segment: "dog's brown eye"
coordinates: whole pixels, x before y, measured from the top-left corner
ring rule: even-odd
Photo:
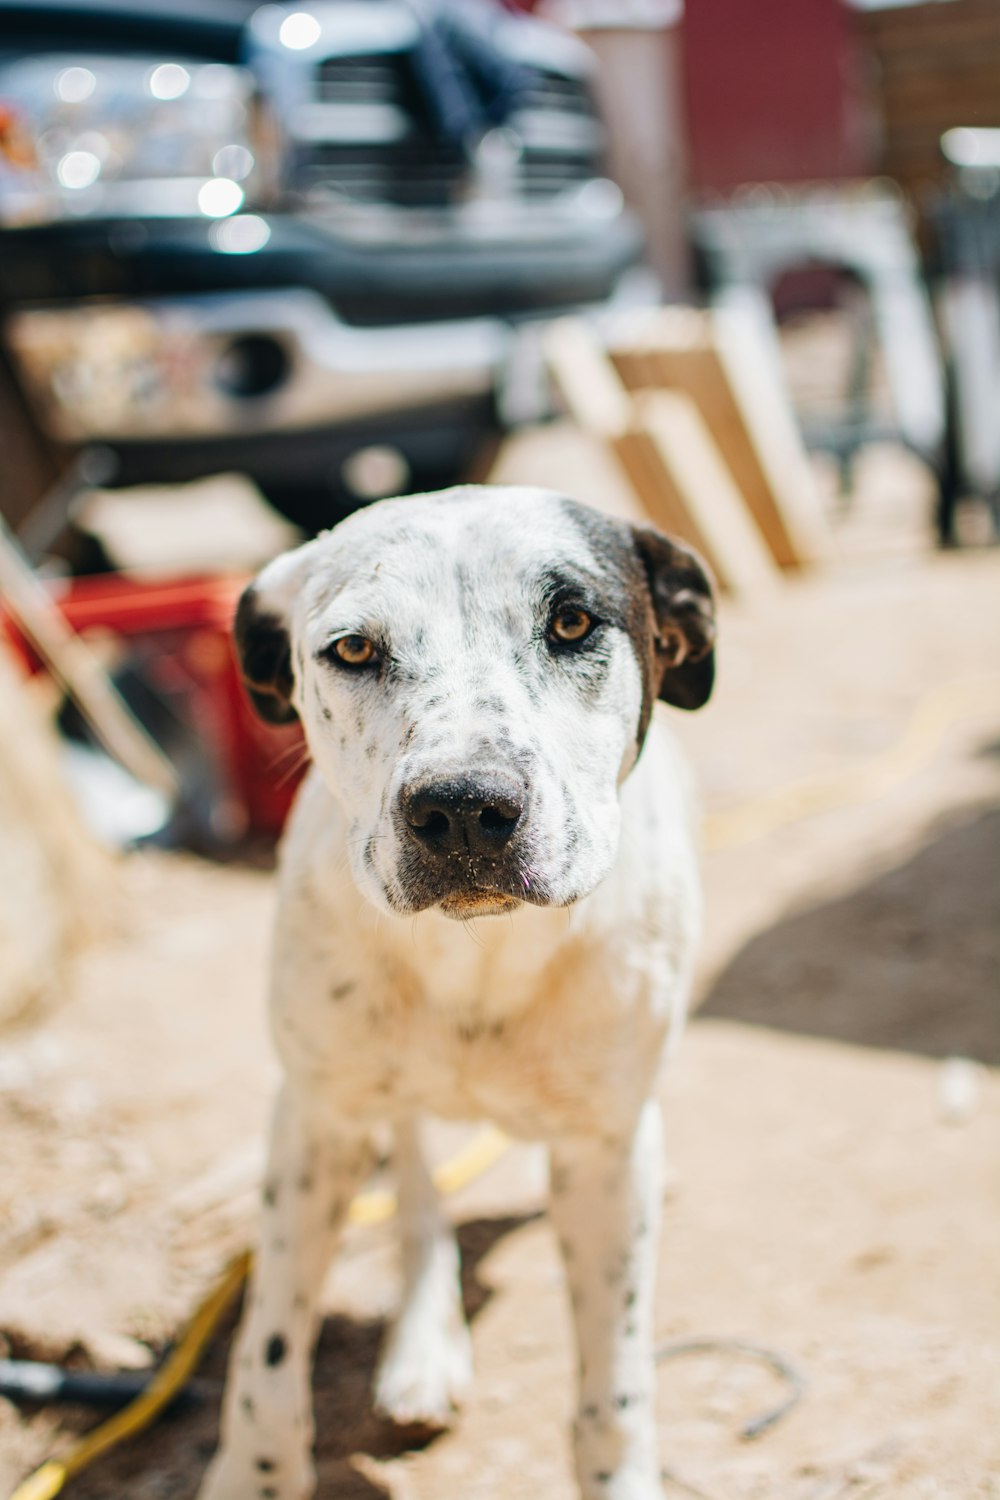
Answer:
[[[593,623],[591,616],[584,610],[574,607],[563,607],[553,617],[550,627],[550,635],[557,641],[565,643],[573,643],[581,641],[589,634]]]
[[[372,642],[365,637],[358,635],[349,635],[333,641],[333,649],[339,659],[349,666],[363,666],[369,664],[375,659],[376,651]]]

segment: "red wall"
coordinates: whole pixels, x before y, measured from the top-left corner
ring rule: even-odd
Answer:
[[[753,181],[794,182],[864,176],[877,170],[875,137],[867,97],[870,85],[857,35],[856,17],[844,0],[685,0],[681,45],[690,185],[697,192],[726,192]],[[512,7],[547,11],[545,0],[503,0]],[[604,0],[603,14],[614,14],[615,4],[627,10],[627,0]]]
[[[692,187],[724,191],[748,181],[794,181],[862,175],[869,171],[860,98],[861,67],[852,29],[852,17],[840,0],[687,0],[684,22],[683,53],[689,136],[688,146]]]

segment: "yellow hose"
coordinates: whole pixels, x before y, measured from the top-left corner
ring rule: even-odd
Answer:
[[[1000,710],[1000,676],[991,673],[980,678],[961,678],[931,691],[920,701],[903,735],[892,747],[855,767],[802,780],[705,819],[705,843],[711,851],[742,844],[793,821],[880,796],[930,762],[948,728],[962,716]],[[150,1381],[143,1393],[108,1421],[70,1446],[62,1459],[50,1459],[15,1489],[9,1500],[53,1500],[68,1480],[104,1453],[148,1427],[173,1400],[194,1371],[212,1334],[249,1273],[252,1259],[249,1250],[236,1258],[198,1309],[179,1344]],[[441,1193],[453,1194],[489,1169],[510,1146],[505,1134],[488,1126],[433,1174]],[[357,1196],[348,1215],[355,1224],[374,1225],[390,1219],[396,1211],[395,1193],[373,1190]]]
[[[10,1500],[50,1500],[61,1491],[66,1481],[81,1471],[101,1455],[149,1426],[175,1396],[196,1368],[205,1347],[224,1313],[243,1285],[251,1263],[251,1252],[245,1252],[232,1261],[222,1277],[198,1309],[181,1341],[139,1396],[106,1422],[74,1443],[62,1458],[48,1460],[15,1490]]]
[[[144,1391],[113,1417],[71,1445],[61,1458],[48,1460],[16,1488],[9,1500],[53,1500],[69,1480],[106,1452],[150,1426],[175,1397],[194,1372],[207,1345],[224,1314],[244,1284],[253,1260],[248,1250],[235,1258],[195,1313],[180,1342],[153,1377]],[[434,1181],[441,1194],[453,1194],[484,1173],[505,1153],[511,1143],[502,1132],[492,1126],[483,1128],[460,1151],[434,1171]],[[396,1194],[387,1191],[373,1190],[357,1195],[348,1213],[352,1223],[371,1226],[389,1220],[397,1210]]]
[[[510,1142],[507,1136],[494,1126],[485,1126],[452,1157],[435,1169],[433,1176],[438,1192],[447,1196],[456,1193],[469,1183],[485,1173],[509,1148]],[[351,1223],[362,1225],[372,1225],[387,1221],[395,1214],[397,1205],[396,1195],[389,1191],[370,1190],[357,1196],[351,1205],[348,1216]]]

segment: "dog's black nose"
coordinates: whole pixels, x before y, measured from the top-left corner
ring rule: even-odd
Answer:
[[[499,852],[513,836],[524,810],[525,796],[523,788],[515,778],[503,773],[491,773],[475,777],[467,776],[427,781],[405,788],[401,795],[401,806],[408,828],[417,841],[430,852],[443,855],[465,852],[479,855]]]

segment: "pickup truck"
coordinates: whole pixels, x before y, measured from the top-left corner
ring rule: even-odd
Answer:
[[[490,0],[327,0],[256,8],[238,0],[0,0],[0,342],[28,410],[59,452],[101,444],[117,484],[181,481],[232,468],[247,472],[281,510],[311,531],[383,493],[453,483],[491,434],[542,409],[537,330],[555,315],[651,298],[637,227],[602,165],[604,132],[593,98],[590,54],[575,38]]]

